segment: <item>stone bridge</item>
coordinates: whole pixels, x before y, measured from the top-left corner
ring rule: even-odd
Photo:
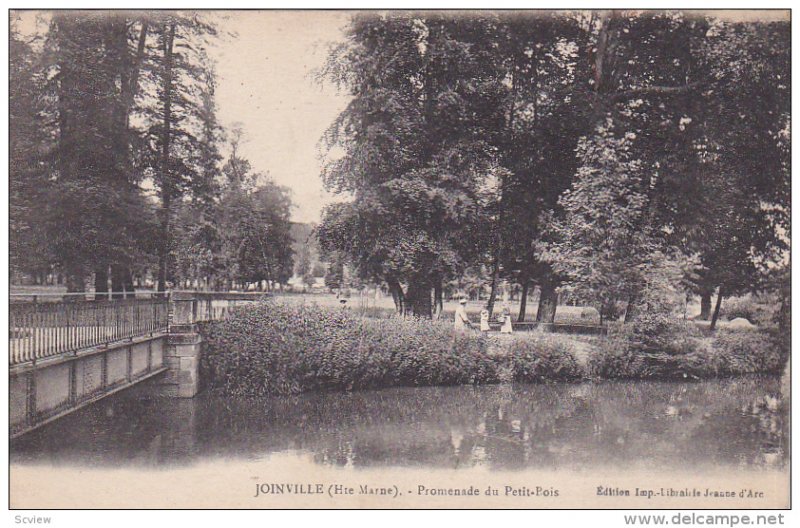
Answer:
[[[264,294],[191,292],[176,291],[161,295],[147,294],[147,298],[112,300],[69,300],[69,296],[58,296],[57,300],[41,301],[43,295],[29,301],[10,303],[9,374],[11,438],[18,436],[107,396],[137,385],[149,392],[169,397],[190,398],[197,394],[199,386],[199,368],[202,340],[197,328],[199,322],[223,318],[234,305],[255,301]]]

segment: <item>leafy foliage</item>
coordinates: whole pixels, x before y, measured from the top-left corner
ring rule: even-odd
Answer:
[[[9,47],[9,244],[10,267],[13,272],[32,271],[47,267],[55,258],[48,244],[48,234],[39,217],[39,207],[46,195],[47,169],[47,152],[53,150],[52,139],[49,135],[52,129],[45,116],[46,106],[41,95],[46,89],[46,78],[42,69],[43,56],[18,32],[16,20],[12,19],[10,24]]]
[[[730,320],[737,318],[743,318],[754,324],[766,323],[770,320],[772,315],[770,310],[765,306],[761,306],[754,300],[752,296],[748,295],[747,296],[726,298],[723,302],[720,312],[720,316]]]
[[[589,356],[588,371],[590,375],[608,379],[696,379],[756,373],[779,373],[786,363],[787,355],[779,345],[774,334],[755,331],[720,331],[712,341],[698,339],[696,330],[691,331],[688,326],[683,328],[662,322],[654,324],[662,329],[661,337],[653,340],[652,335],[633,332],[628,328],[623,328],[612,334]]]
[[[509,355],[512,367],[512,380],[521,382],[574,381],[583,378],[584,374],[574,355],[574,346],[567,340],[557,336],[547,335],[533,339],[527,336],[514,338],[506,347],[505,352]]]
[[[721,374],[776,373],[780,373],[786,363],[787,351],[781,348],[777,342],[774,335],[766,332],[747,330],[740,331],[720,331],[713,343],[713,349],[719,357]]]
[[[363,278],[387,282],[397,299],[407,299],[406,307],[416,315],[431,316],[431,289],[460,270],[480,253],[480,236],[483,226],[484,178],[493,171],[492,147],[486,140],[488,127],[502,118],[493,102],[503,78],[496,61],[491,60],[492,48],[487,46],[493,25],[490,17],[456,19],[432,13],[428,14],[359,15],[353,18],[346,43],[334,49],[321,75],[348,90],[354,99],[329,129],[324,139],[326,146],[343,148],[345,155],[329,160],[322,177],[329,189],[354,193],[354,201],[327,208],[318,233],[323,250],[346,254]]]
[[[205,339],[204,368],[212,381],[212,386],[230,394],[243,395],[286,394],[314,390],[353,390],[377,387],[493,383],[506,379],[528,382],[565,381],[579,379],[581,373],[570,347],[561,339],[550,337],[533,340],[523,338],[497,345],[501,347],[490,354],[490,345],[484,335],[453,331],[452,324],[433,322],[424,319],[395,317],[376,319],[357,317],[348,310],[333,310],[310,306],[292,306],[265,301],[258,305],[237,309],[232,318],[207,325],[204,329]]]
[[[253,307],[241,308],[228,320],[212,324],[206,328],[207,347],[204,361],[210,371],[213,386],[223,388],[227,393],[244,395],[285,394],[311,390],[340,389],[348,390],[399,385],[443,385],[497,381],[497,367],[488,357],[485,339],[477,336],[453,333],[452,326],[413,319],[359,319],[345,310],[332,310],[309,306],[289,306],[276,303],[266,302]]]

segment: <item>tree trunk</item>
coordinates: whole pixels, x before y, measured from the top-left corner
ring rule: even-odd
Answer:
[[[138,81],[140,68],[144,58],[148,29],[148,25],[147,21],[142,21],[138,40],[137,51],[135,58],[133,62],[127,82],[122,84],[123,98],[125,104],[126,122],[125,127],[129,128],[129,120],[131,108],[133,107],[134,99],[138,92]]]
[[[520,299],[520,305],[518,318],[518,322],[523,322],[525,318],[526,314],[526,310],[527,300],[529,288],[529,281],[525,279],[521,284],[522,289]]]
[[[713,290],[709,289],[704,289],[701,294],[701,311],[698,319],[704,320],[708,320],[711,314],[712,296]]]
[[[387,279],[387,283],[394,302],[397,313],[404,314],[404,297],[403,293],[402,288],[396,280],[392,279]]]
[[[492,318],[494,306],[496,301],[497,287],[498,282],[499,278],[499,256],[496,255],[493,264],[493,268],[491,280],[490,293],[489,297],[487,301],[486,309],[489,315],[489,319]]]
[[[123,281],[124,285],[124,289],[126,293],[126,298],[135,298],[135,289],[133,281],[133,275],[129,266],[124,269],[124,279]]]
[[[709,329],[713,332],[715,330],[719,315],[722,300],[724,296],[723,286],[720,286],[719,289],[714,310]]]
[[[434,309],[436,313],[438,320],[441,316],[443,311],[443,291],[442,282],[441,278],[437,277],[434,282]]]
[[[65,269],[64,275],[64,279],[67,290],[67,293],[78,293],[85,292],[85,280],[83,268],[77,265],[71,265]],[[79,296],[66,296],[65,301],[72,301],[79,300]]]
[[[607,301],[601,304],[599,312],[600,320],[601,325],[614,317],[616,311],[615,307],[616,301]]]
[[[104,266],[100,266],[95,269],[94,278],[95,300],[104,300],[108,298],[108,269]]]
[[[168,191],[163,191],[162,201],[163,200],[161,213],[162,217],[161,222],[162,239],[159,245],[159,258],[158,279],[157,292],[166,292],[166,284],[168,273],[167,269],[168,263],[168,255],[170,246],[169,241],[170,221],[170,215],[171,199]]]
[[[406,311],[410,310],[411,315],[418,317],[432,319],[431,285],[424,280],[419,280],[412,280],[409,285],[405,298],[406,302]]]
[[[558,301],[558,296],[555,284],[549,279],[544,279],[540,285],[540,298],[537,313],[536,322],[553,323],[555,318]]]
[[[125,296],[124,291],[124,268],[119,265],[112,265],[111,270],[111,281],[112,285],[111,290],[112,292],[111,297],[114,299],[123,299]]]
[[[163,293],[166,289],[166,282],[168,278],[168,256],[170,245],[170,229],[169,222],[172,193],[172,183],[169,169],[172,117],[172,110],[171,106],[173,85],[172,73],[173,53],[173,46],[176,28],[175,24],[171,24],[163,44],[164,60],[163,93],[164,101],[163,125],[161,143],[161,181],[162,203],[162,242],[159,257],[158,291]]]

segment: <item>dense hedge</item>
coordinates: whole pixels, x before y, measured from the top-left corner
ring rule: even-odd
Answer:
[[[785,364],[786,354],[773,333],[751,330],[722,330],[717,332],[713,338],[701,338],[694,327],[677,322],[658,333],[645,338],[635,325],[621,325],[610,332],[608,337],[590,354],[587,363],[587,371],[590,376],[608,379],[699,379],[756,373],[779,373]]]
[[[570,337],[534,332],[523,335],[489,338],[476,332],[454,332],[451,323],[399,318],[377,319],[361,317],[347,310],[327,309],[314,306],[295,306],[267,301],[260,304],[237,308],[229,319],[203,325],[205,341],[201,366],[206,385],[233,395],[256,396],[320,390],[350,390],[396,386],[479,384],[510,381],[523,382],[573,381],[588,377],[614,379],[694,379],[761,372],[780,372],[787,357],[773,334],[755,331],[720,331],[714,339],[700,337],[693,325],[653,318],[636,325],[615,325],[607,338],[597,338],[584,366],[578,363]]]
[[[545,334],[540,334],[532,338],[528,336],[522,336],[516,337],[504,346],[511,369],[512,380],[520,382],[572,381],[584,378],[584,372],[576,360],[573,346],[565,337]]]
[[[787,360],[789,351],[785,349],[783,340],[774,332],[739,330],[720,331],[713,343],[712,348],[715,363],[720,374],[729,375],[752,373],[780,373]]]
[[[732,320],[736,318],[742,318],[746,319],[752,323],[762,326],[769,326],[773,321],[775,309],[777,302],[767,303],[758,303],[750,294],[742,297],[736,297],[726,298],[723,300],[720,312],[720,317],[728,320]]]
[[[206,325],[203,330],[206,339],[203,358],[204,373],[212,388],[222,388],[228,393],[242,395],[284,394],[330,389],[347,390],[404,385],[448,385],[498,382],[501,365],[489,352],[485,336],[462,332],[454,332],[451,325],[411,319],[370,319],[357,317],[345,310],[325,309],[313,306],[289,306],[278,303],[266,302],[258,305],[237,309],[230,319]]]

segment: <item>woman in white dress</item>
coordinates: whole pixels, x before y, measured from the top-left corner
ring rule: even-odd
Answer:
[[[487,332],[490,330],[489,319],[489,311],[485,309],[481,311],[480,318],[480,332]]]
[[[466,311],[466,299],[459,299],[459,305],[456,310],[455,314],[454,325],[455,329],[461,330],[471,327]]]
[[[513,330],[511,315],[510,309],[507,303],[504,303],[502,308],[501,315],[502,326],[500,331],[501,333],[512,334]]]

